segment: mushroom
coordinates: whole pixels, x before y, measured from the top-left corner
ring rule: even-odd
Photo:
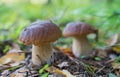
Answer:
[[[96,33],[96,40],[98,38],[97,34],[98,36],[98,30],[93,28],[89,25],[82,22],[71,22],[69,23],[68,23],[64,29],[63,34],[64,37],[73,37],[72,51],[75,56],[76,57],[80,57],[80,55],[85,55],[89,53],[92,49],[92,47],[87,38],[87,35],[92,33]]]
[[[19,38],[21,42],[22,42],[26,45],[28,45],[32,44],[32,61],[34,65],[38,65],[42,64],[46,62],[50,62],[51,58],[53,54],[52,47],[51,48],[51,43],[55,41],[60,37],[61,37],[62,34],[60,29],[58,28],[56,24],[55,25],[52,21],[46,20],[40,20],[36,21],[32,23],[26,28],[21,32],[23,33],[21,33]]]

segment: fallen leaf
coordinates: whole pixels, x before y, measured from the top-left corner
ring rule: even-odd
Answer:
[[[100,57],[96,57],[94,58],[96,61],[100,61],[102,59]]]
[[[116,76],[119,77],[120,77],[119,70],[114,70]]]
[[[11,63],[10,65],[11,67],[18,66],[19,66],[20,62],[14,62],[16,63]]]
[[[111,73],[109,73],[109,77],[117,77],[115,74]]]
[[[112,49],[115,51],[113,52],[120,53],[120,45],[116,46],[112,47]]]
[[[44,73],[46,74],[43,74],[39,77],[48,77],[49,73]]]
[[[117,57],[117,55],[115,54],[109,54],[110,55],[108,55],[110,59],[111,57],[111,60],[115,60]]]
[[[6,45],[4,50],[3,51],[5,54],[10,48],[10,46],[8,45]]]
[[[113,68],[116,69],[120,69],[120,63],[117,63],[113,62],[112,65]]]
[[[25,76],[21,73],[17,73],[15,74],[11,74],[10,77],[23,77]]]
[[[66,70],[61,70],[64,72],[65,75],[66,73],[67,77],[77,77],[73,75],[68,71]],[[81,77],[83,76],[78,76]]]
[[[57,66],[61,68],[65,66],[69,66],[68,63],[69,62],[63,62],[57,65]]]
[[[49,67],[45,70],[51,73],[55,73],[63,76],[63,77],[67,77],[67,75],[63,73],[64,72],[60,70],[53,66]]]
[[[11,74],[10,73],[10,77],[26,77],[24,75],[27,70],[25,67],[21,67],[23,68],[20,68]]]
[[[19,62],[25,59],[25,54],[23,53],[14,52],[10,52],[8,53],[2,57],[0,59],[0,64],[6,64],[10,62]]]
[[[41,75],[43,73],[45,69],[49,67],[49,65],[47,64],[43,66],[44,67],[40,69],[39,72]]]
[[[100,58],[105,58],[107,55],[107,51],[106,51],[102,49],[97,49],[97,56]]]
[[[66,48],[58,47],[57,46],[58,49],[67,55],[70,55],[68,56],[74,57],[73,53],[72,52],[71,48],[67,47]]]
[[[2,76],[4,76],[4,77],[8,75],[10,72],[9,70],[5,70],[2,72]]]

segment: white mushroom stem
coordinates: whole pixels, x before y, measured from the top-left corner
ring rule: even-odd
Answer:
[[[80,57],[81,55],[85,55],[89,53],[92,49],[92,47],[90,43],[88,41],[86,36],[81,36],[83,37],[74,37],[73,42],[72,49],[73,53],[76,57]]]
[[[52,53],[52,48],[50,43],[46,43],[48,44],[42,44],[38,46],[33,45],[32,52],[32,60],[33,64],[38,65],[39,65],[47,61],[47,62],[51,59]]]

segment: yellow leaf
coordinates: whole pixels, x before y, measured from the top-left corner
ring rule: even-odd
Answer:
[[[25,59],[25,54],[23,53],[14,52],[10,52],[8,53],[2,57],[0,59],[0,64],[6,64],[10,62],[19,62]]]
[[[70,56],[73,57],[75,56],[73,54],[71,48],[67,47],[66,48],[58,47],[57,48],[65,54]]]
[[[113,62],[112,65],[113,68],[116,69],[120,69],[120,64],[118,63]]]
[[[120,53],[120,45],[118,46],[112,47],[114,51],[114,52],[119,53]]]
[[[54,73],[62,75],[63,77],[67,77],[67,75],[65,74],[60,70],[53,66],[50,67],[49,66],[46,70],[51,73]]]

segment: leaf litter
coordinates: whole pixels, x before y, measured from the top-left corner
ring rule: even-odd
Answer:
[[[34,66],[31,61],[31,54],[30,50],[26,50],[24,53],[24,51],[20,49],[19,45],[12,42],[9,46],[11,46],[10,47],[7,53],[2,55],[5,55],[0,58],[0,76],[3,77],[120,77],[120,72],[119,74],[120,68],[120,59],[118,51],[120,51],[120,45],[114,45],[103,48],[98,48],[100,49],[95,50],[87,56],[83,56],[80,58],[75,58],[71,51],[71,49],[67,47],[67,48],[58,47],[54,47],[55,52],[54,53],[54,63],[51,65],[46,64],[38,66]],[[114,57],[112,56],[113,57],[110,56],[114,54]],[[5,46],[9,44],[4,45]],[[0,49],[3,50],[5,49]],[[116,52],[117,50],[117,54]]]

